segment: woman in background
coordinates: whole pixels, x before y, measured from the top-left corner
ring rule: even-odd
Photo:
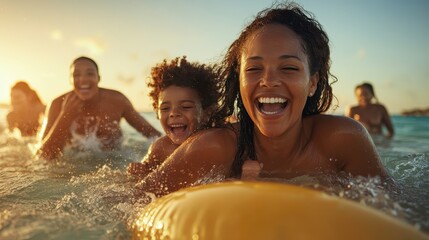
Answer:
[[[370,83],[364,83],[359,85],[355,89],[355,94],[358,101],[358,105],[352,107],[346,111],[346,116],[353,118],[362,123],[366,127],[370,134],[374,134],[381,135],[383,124],[387,130],[387,138],[392,138],[394,134],[394,129],[388,112],[385,106],[379,103],[375,95],[373,87]],[[375,102],[372,102],[374,98]]]
[[[16,129],[20,130],[21,136],[35,136],[40,128],[46,106],[42,103],[38,95],[27,83],[23,81],[18,81],[11,89],[11,111],[7,115],[7,121],[9,130],[12,131]]]

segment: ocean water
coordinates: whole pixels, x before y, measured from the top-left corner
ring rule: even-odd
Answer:
[[[69,149],[59,161],[49,163],[32,155],[38,144],[36,138],[21,138],[16,134],[7,132],[5,120],[6,110],[0,108],[0,239],[131,239],[130,227],[142,208],[153,199],[147,198],[143,199],[134,197],[133,189],[136,183],[134,179],[127,174],[126,167],[130,162],[142,159],[151,142],[143,137],[124,122],[121,123],[124,130],[124,142],[121,151],[106,153],[94,150]],[[397,136],[391,141],[380,138],[373,138],[382,158],[383,163],[392,175],[403,188],[398,192],[387,194],[378,188],[376,179],[363,179],[351,180],[347,184],[347,189],[338,190],[337,188],[323,189],[329,193],[356,201],[405,221],[421,231],[429,234],[429,117],[414,117],[392,116]],[[160,126],[153,113],[141,113],[149,121],[160,130]],[[302,179],[290,182],[304,185]]]

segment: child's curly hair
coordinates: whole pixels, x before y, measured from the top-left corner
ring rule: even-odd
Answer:
[[[172,85],[183,87],[188,87],[196,90],[201,100],[201,104],[204,111],[208,111],[208,115],[218,107],[218,103],[220,99],[220,91],[219,78],[216,69],[217,69],[215,65],[208,65],[195,62],[192,63],[187,61],[186,55],[181,58],[177,57],[169,62],[165,59],[160,63],[151,69],[151,79],[146,85],[152,89],[149,94],[152,100],[152,106],[157,113],[159,107],[158,103],[160,92]]]

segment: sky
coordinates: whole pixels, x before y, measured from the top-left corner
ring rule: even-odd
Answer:
[[[258,12],[272,5],[272,0],[123,0],[119,1],[107,0],[70,1],[54,0],[0,0],[0,103],[9,103],[10,88],[17,80],[26,80],[47,105],[56,97],[72,89],[69,68],[72,61],[79,56],[91,56],[98,64],[101,77],[100,87],[118,90],[125,94],[139,111],[152,111],[147,84],[151,68],[164,59],[170,59],[186,55],[188,60],[204,63],[215,63],[221,60],[226,50]],[[381,103],[385,105],[391,114],[397,114],[404,110],[429,107],[429,0],[400,0],[327,0],[323,1],[309,0],[294,1],[314,14],[315,18],[322,24],[330,39],[332,65],[331,70],[338,80],[332,87],[336,99],[332,104],[338,107],[331,108],[330,113],[343,114],[347,107],[356,103],[354,87],[366,80],[374,85],[376,95]]]

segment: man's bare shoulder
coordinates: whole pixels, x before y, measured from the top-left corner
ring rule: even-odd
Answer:
[[[131,103],[129,99],[122,93],[116,90],[108,89],[104,88],[100,88],[99,91],[99,95],[104,106],[109,106],[110,109],[116,108],[121,111],[125,109],[128,109],[131,105]]]
[[[108,99],[127,99],[125,95],[121,92],[116,90],[104,88],[99,88],[99,94],[100,94]]]
[[[71,93],[72,93],[72,91],[68,91],[70,92],[67,92],[55,98],[51,101],[50,105],[55,104],[62,104],[62,103],[67,95]]]
[[[62,105],[64,101],[64,100],[68,94],[69,94],[73,91],[69,91],[69,92],[63,94],[59,96],[52,100],[50,104],[49,103],[49,107],[50,111],[54,109],[58,110],[59,112],[59,108],[60,110]]]

